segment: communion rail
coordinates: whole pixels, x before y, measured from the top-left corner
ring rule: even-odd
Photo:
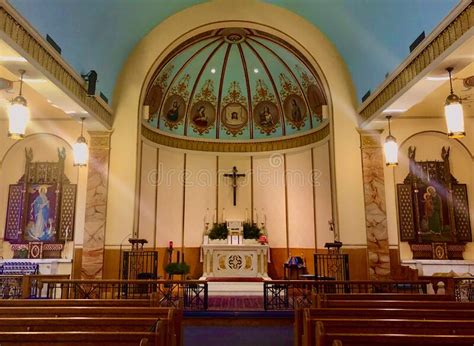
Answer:
[[[315,294],[322,293],[345,294],[353,294],[368,293],[372,294],[383,293],[418,294],[426,294],[428,285],[432,284],[429,280],[423,281],[346,281],[324,280],[317,281],[307,280],[275,280],[264,282],[264,310],[291,310],[299,308],[303,308],[312,307]]]
[[[41,291],[41,295],[36,296],[36,298],[51,299],[150,299],[150,303],[154,306],[183,308],[187,310],[207,310],[208,304],[208,285],[206,281],[198,280],[56,280],[44,279],[41,284],[46,288]]]
[[[56,280],[63,279],[69,279],[70,275],[54,274],[34,274],[22,275],[17,274],[13,275],[0,275],[0,299],[17,299],[34,298],[39,295],[40,295],[43,288],[42,280],[47,279],[52,279]]]

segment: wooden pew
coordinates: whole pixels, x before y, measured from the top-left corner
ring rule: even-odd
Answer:
[[[121,331],[146,332],[151,331],[158,319],[149,317],[59,317],[34,317],[14,317],[12,318],[0,318],[0,332],[25,332],[29,331],[36,332],[48,332],[79,331]]]
[[[316,322],[316,345],[331,345],[332,340],[328,341],[325,335],[337,333],[346,334],[403,334],[426,335],[474,335],[474,320],[424,320],[402,319],[366,319],[362,324],[360,320],[348,319],[318,319]]]
[[[33,321],[37,319],[53,318],[82,318],[84,321],[88,319],[97,321],[97,317],[103,320],[111,320],[118,317],[129,319],[135,319],[144,318],[155,322],[159,319],[161,328],[165,328],[165,332],[162,333],[166,339],[166,345],[181,345],[182,341],[182,310],[171,308],[147,307],[133,307],[127,306],[123,307],[101,306],[8,306],[4,307],[0,307],[0,320],[7,318],[15,318],[21,320],[31,319]],[[90,327],[93,322],[84,322],[72,331],[66,333],[81,332],[88,332],[81,329],[85,324]],[[148,325],[148,329],[152,328],[154,322]],[[72,321],[64,323],[71,325]],[[46,333],[51,331],[43,331]],[[145,332],[142,329],[141,333]],[[34,328],[41,328],[37,326]],[[2,343],[0,337],[0,344]],[[57,323],[61,323],[62,320]]]
[[[334,346],[378,346],[382,345],[427,346],[443,345],[444,346],[472,346],[474,343],[474,335],[422,335],[400,334],[354,334],[335,333],[331,334],[327,334],[327,340],[333,343],[326,343],[323,345]]]
[[[45,317],[74,317],[86,317],[90,316],[97,317],[118,317],[116,316],[129,317],[133,316],[140,317],[147,317],[166,318],[170,310],[174,310],[169,308],[153,307],[132,307],[128,306],[124,307],[100,306],[39,306],[35,307],[23,306],[18,307],[0,307],[0,317],[9,317],[13,316],[18,317],[36,317],[40,316]]]
[[[442,302],[438,301],[430,301],[390,300],[326,300],[324,301],[320,301],[318,307],[323,308],[358,308],[362,309],[371,308],[388,308],[411,309],[461,309],[459,310],[470,309],[474,307],[473,303],[466,302],[446,301]]]
[[[139,307],[154,306],[154,302],[149,299],[13,299],[9,300],[0,300],[0,308],[5,307],[20,307],[24,306],[29,307],[60,306],[81,306],[126,307]]]
[[[364,320],[364,324],[366,320],[375,319],[403,319],[426,320],[467,320],[474,319],[474,309],[425,309],[411,309],[381,308],[377,309],[371,308],[313,308],[311,309],[303,309],[302,316],[295,313],[295,346],[298,342],[304,345],[310,345],[314,344],[315,337],[314,333],[316,322],[321,319],[347,319]]]
[[[368,294],[365,293],[361,294],[315,294],[315,301],[320,300],[399,300],[422,301],[454,301],[454,296],[450,295],[446,295],[422,294],[399,294],[388,293]]]
[[[150,332],[146,333],[140,332],[84,332],[76,331],[74,332],[0,332],[0,341],[3,346],[46,346],[50,345],[59,346],[89,346],[96,345],[107,346],[124,345],[168,346],[169,344],[163,341],[159,333]]]

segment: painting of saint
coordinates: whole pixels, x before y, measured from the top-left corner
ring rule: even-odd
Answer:
[[[25,234],[26,240],[45,241],[53,240],[55,225],[55,186],[40,185],[38,186],[33,186],[29,193],[28,206],[28,221]]]
[[[171,95],[166,101],[163,107],[163,114],[165,121],[172,123],[177,123],[181,121],[184,115],[185,109],[185,104],[184,100],[181,96],[177,95]]]
[[[278,118],[278,110],[275,104],[269,101],[264,101],[259,103],[258,103],[254,109],[255,118],[255,122],[257,127],[261,128],[262,132],[268,134],[274,130],[279,121]]]
[[[148,122],[152,122],[157,116],[162,99],[163,94],[162,89],[159,85],[154,85],[148,92],[147,96],[146,96],[144,104],[149,106],[149,115]]]
[[[323,121],[323,111],[322,107],[327,104],[326,103],[325,98],[323,92],[314,84],[310,84],[307,89],[307,95],[308,101],[311,111],[315,114],[317,119],[321,122]]]
[[[285,117],[296,127],[299,128],[304,124],[304,120],[306,116],[306,105],[302,98],[298,95],[293,94],[287,97],[284,102]]]
[[[201,134],[211,126],[214,124],[215,118],[215,108],[210,102],[206,101],[200,101],[193,105],[191,109],[191,123],[197,132]]]
[[[442,212],[442,201],[436,190],[433,186],[428,186],[423,196],[424,210],[423,227],[425,231],[437,234],[441,234],[443,229]]]
[[[193,120],[196,125],[202,127],[207,127],[208,125],[208,118],[206,114],[205,108],[204,106],[200,106],[198,109],[196,114],[194,115]]]

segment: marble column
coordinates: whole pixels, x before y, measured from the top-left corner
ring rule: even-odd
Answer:
[[[103,268],[106,221],[107,201],[109,166],[110,140],[111,132],[89,132],[90,137],[87,187],[85,220],[81,274],[81,279],[98,279],[102,278]]]
[[[390,262],[386,212],[385,190],[384,181],[384,159],[381,135],[381,131],[360,131],[363,178],[366,226],[369,274],[370,279],[374,280],[390,278]]]

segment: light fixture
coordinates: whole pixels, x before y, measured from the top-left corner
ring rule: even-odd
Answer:
[[[445,117],[447,126],[448,138],[461,138],[465,136],[464,125],[464,118],[462,105],[461,100],[453,91],[451,73],[454,68],[450,67],[446,69],[448,71],[450,84],[450,95],[446,99],[445,108],[444,106],[445,113]]]
[[[20,74],[20,82],[19,95],[14,98],[8,108],[9,128],[8,132],[8,136],[13,139],[23,139],[25,134],[26,127],[30,117],[30,112],[28,108],[26,99],[22,95],[23,76],[26,70],[19,70]]]
[[[73,146],[74,166],[83,167],[87,165],[89,155],[87,142],[84,136],[83,135],[83,125],[85,118],[86,117],[81,117],[81,134],[78,138],[76,142]]]
[[[386,117],[388,121],[388,127],[389,133],[385,140],[384,147],[385,158],[386,166],[391,167],[397,166],[398,164],[398,145],[395,137],[391,135],[391,132],[390,121],[392,117],[391,115],[387,115]]]

